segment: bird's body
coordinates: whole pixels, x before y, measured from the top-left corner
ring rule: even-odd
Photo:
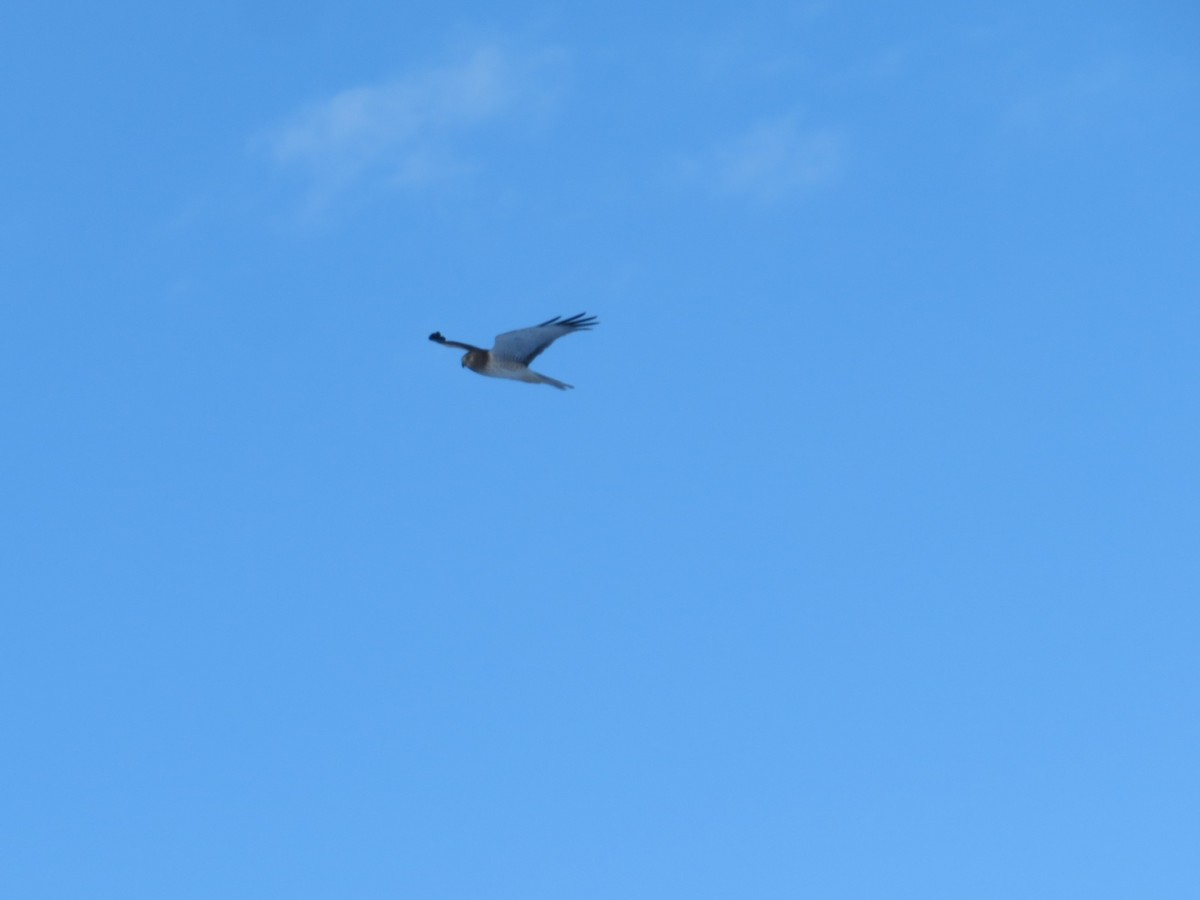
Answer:
[[[467,350],[462,359],[462,365],[481,375],[504,378],[537,384],[546,384],[565,391],[573,386],[533,371],[529,367],[529,363],[561,336],[580,330],[588,330],[597,323],[596,318],[582,313],[565,319],[554,318],[535,326],[503,333],[496,338],[492,350],[487,350],[470,345],[445,339],[438,331],[430,335],[430,340],[448,346]]]

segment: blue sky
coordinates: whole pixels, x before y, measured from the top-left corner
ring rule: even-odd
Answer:
[[[217,2],[187,7],[16,3],[0,32],[0,74],[9,135],[0,147],[2,545],[0,895],[19,898],[896,897],[1192,897],[1200,877],[1200,614],[1200,435],[1195,412],[1200,383],[1200,16],[1186,3],[839,3],[656,4]],[[538,369],[577,386],[571,393],[474,376],[427,334],[486,344],[499,332],[587,310],[601,326],[555,344]]]

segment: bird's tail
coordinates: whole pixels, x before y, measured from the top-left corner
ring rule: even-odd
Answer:
[[[539,383],[550,385],[561,390],[573,389],[573,386],[544,375],[540,373],[534,373],[539,380]]]

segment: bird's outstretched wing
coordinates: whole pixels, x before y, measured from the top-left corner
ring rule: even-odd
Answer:
[[[445,346],[469,350],[479,350],[481,349],[465,343],[449,340],[443,337],[440,332],[435,332],[429,336],[429,340],[439,343]]]
[[[526,365],[531,362],[557,339],[574,331],[587,330],[597,324],[596,317],[581,313],[565,319],[553,318],[536,326],[510,331],[497,336],[491,352],[492,356]]]

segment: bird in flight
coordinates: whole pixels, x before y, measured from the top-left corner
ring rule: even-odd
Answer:
[[[537,384],[547,384],[564,391],[573,386],[533,371],[528,365],[558,338],[574,332],[588,330],[598,323],[596,317],[581,313],[565,319],[555,317],[539,325],[507,332],[497,336],[491,351],[468,344],[448,340],[439,332],[432,333],[428,339],[442,345],[466,350],[460,365],[485,376],[505,378]]]

